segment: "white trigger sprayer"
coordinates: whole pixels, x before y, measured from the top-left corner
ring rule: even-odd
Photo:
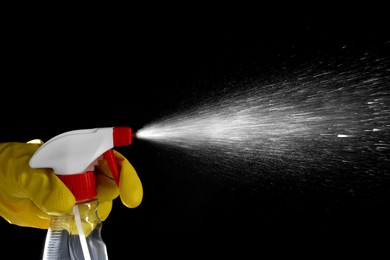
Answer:
[[[133,137],[131,128],[127,127],[107,127],[100,128],[77,130],[70,131],[56,136],[45,143],[34,153],[29,162],[31,168],[52,168],[54,172],[65,184],[75,196],[76,203],[73,209],[73,215],[71,214],[56,216],[52,216],[45,243],[43,255],[43,259],[48,260],[70,259],[75,260],[83,259],[88,260],[107,260],[108,258],[105,244],[101,238],[100,232],[102,224],[97,215],[97,211],[98,203],[95,182],[95,167],[102,158],[106,160],[117,185],[119,185],[119,173],[118,168],[112,148],[114,147],[130,145]]]

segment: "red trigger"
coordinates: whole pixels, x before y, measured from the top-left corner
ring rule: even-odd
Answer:
[[[119,188],[119,172],[118,167],[114,153],[112,149],[110,149],[103,153],[103,158],[107,161],[109,168],[116,183]]]

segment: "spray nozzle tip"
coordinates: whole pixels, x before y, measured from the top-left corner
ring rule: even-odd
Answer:
[[[113,137],[114,145],[115,147],[122,146],[130,145],[132,142],[133,135],[132,131],[130,127],[114,127],[113,130]]]

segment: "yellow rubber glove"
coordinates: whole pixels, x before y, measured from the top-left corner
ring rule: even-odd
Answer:
[[[114,150],[114,154],[117,162],[120,174],[120,182],[119,189],[113,178],[109,169],[108,163],[104,160],[101,160],[96,168],[97,173],[96,178],[97,191],[99,203],[98,213],[100,220],[105,220],[108,216],[111,210],[113,201],[119,195],[122,202],[127,208],[135,208],[141,203],[143,196],[143,189],[139,178],[135,170],[128,160],[120,153]]]
[[[75,203],[74,197],[70,191],[54,173],[51,169],[34,169],[29,166],[29,161],[31,157],[35,152],[43,143],[26,143],[11,142],[7,143],[0,143],[0,215],[11,224],[22,226],[47,229],[49,225],[51,215],[67,213],[70,213]],[[112,179],[111,174],[104,160],[97,167],[98,173],[96,177],[99,206],[98,213],[99,217],[102,221],[106,219],[111,211],[113,200],[120,195],[121,200],[125,206],[132,208],[136,207],[141,203],[143,195],[142,185],[136,172],[128,160],[118,152],[114,151],[115,156],[120,168],[120,187],[118,188]]]

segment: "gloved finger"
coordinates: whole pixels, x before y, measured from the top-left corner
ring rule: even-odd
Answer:
[[[112,209],[113,202],[111,201],[104,201],[99,203],[99,206],[97,211],[99,219],[102,221],[106,220],[110,213]]]
[[[116,151],[114,151],[114,154],[117,159],[120,171],[119,193],[122,203],[126,206],[130,208],[134,208],[138,206],[141,202],[143,197],[143,189],[142,184],[133,166],[123,155]]]
[[[105,161],[100,164],[103,164],[101,169],[103,172],[98,171],[98,172],[95,177],[96,185],[97,195],[99,202],[109,201],[113,200],[119,196],[119,189],[116,184],[112,177],[107,176],[110,174],[107,165],[107,169],[104,165]],[[103,170],[104,167],[107,170]]]

